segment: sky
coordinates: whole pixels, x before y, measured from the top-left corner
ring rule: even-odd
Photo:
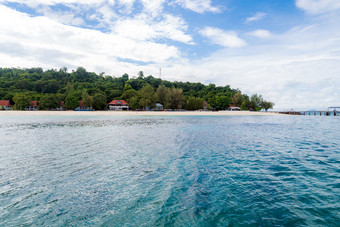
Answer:
[[[0,67],[41,67],[45,69],[58,69],[64,67],[71,71],[81,66],[90,71],[118,77],[126,73],[131,77],[137,76],[138,72],[172,81],[181,81],[200,82],[206,84],[213,83],[220,86],[228,85],[249,95],[262,94],[264,99],[275,103],[274,109],[279,110],[324,110],[331,106],[340,106],[340,0],[86,0],[0,0]]]

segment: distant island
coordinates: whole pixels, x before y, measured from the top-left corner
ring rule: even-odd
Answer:
[[[230,85],[222,86],[217,86],[214,84],[205,85],[201,83],[183,82],[172,82],[151,76],[144,76],[143,71],[139,72],[137,77],[130,78],[128,74],[125,74],[120,77],[114,77],[87,71],[83,66],[69,72],[65,67],[58,70],[52,69],[44,71],[42,68],[0,68],[0,100],[4,103],[8,102],[12,109],[19,110],[27,110],[31,109],[46,110],[72,110],[76,109],[85,110],[104,110],[109,108],[109,104],[116,100],[123,100],[128,103],[129,110],[160,110],[160,105],[162,109],[175,110],[212,110],[216,111],[231,108],[235,110],[251,110],[258,111],[263,109],[266,110],[273,108],[273,103],[262,98],[262,95],[256,94],[249,96],[236,89],[232,89]],[[0,109],[6,109],[6,106],[0,104]]]

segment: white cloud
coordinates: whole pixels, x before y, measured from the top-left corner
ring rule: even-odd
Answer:
[[[218,28],[209,27],[205,27],[205,28],[198,32],[203,36],[209,38],[212,43],[225,47],[235,48],[236,47],[242,47],[246,45],[246,42],[238,37],[236,33],[232,31],[225,31]]]
[[[89,0],[85,1],[81,0],[0,0],[0,4],[2,2],[4,3],[9,2],[13,2],[17,3],[24,4],[30,7],[35,8],[40,5],[47,5],[49,6],[59,4],[76,4],[93,5],[97,5],[102,3],[106,1],[107,0]]]
[[[45,16],[49,18],[57,21],[61,23],[66,24],[78,26],[84,25],[85,23],[85,21],[80,17],[74,17],[76,16],[72,13],[68,12],[57,11],[53,10],[49,7],[43,7],[37,10]]]
[[[176,0],[176,4],[177,3],[183,7],[198,13],[212,12],[217,13],[221,12],[221,10],[219,7],[213,6],[211,4],[211,0]]]
[[[32,59],[31,62],[40,62],[48,65],[52,64],[59,65],[76,66],[85,63],[89,63],[90,67],[97,64],[98,65],[113,64],[119,58],[145,62],[162,62],[169,59],[179,57],[179,53],[178,49],[174,47],[147,41],[137,42],[131,39],[111,34],[106,34],[96,30],[85,29],[64,25],[43,17],[30,17],[27,15],[10,9],[4,6],[0,5],[0,19],[2,22],[0,25],[0,53],[10,55],[9,59],[1,59],[0,62],[9,62],[10,58],[21,59],[25,62],[29,62],[24,59]],[[21,65],[20,60],[15,60],[16,64]],[[13,51],[9,48],[4,48],[9,46],[14,47]],[[5,19],[10,17],[11,20]]]
[[[165,0],[102,0],[95,1],[69,0],[53,0],[49,1],[41,0],[24,1],[20,0],[0,0],[4,2],[17,2],[32,7],[39,13],[51,19],[66,25],[79,26],[100,30],[104,29],[106,32],[110,32],[119,36],[141,41],[153,40],[168,39],[189,44],[193,44],[192,37],[186,33],[188,27],[185,21],[181,17],[163,13],[163,7]],[[62,10],[54,6],[56,4],[63,4],[67,6],[67,10]],[[137,2],[144,6],[136,11],[132,12]]]
[[[257,29],[259,30],[256,30],[245,34],[252,36],[260,38],[269,38],[273,35],[269,32],[271,31],[261,29]]]
[[[197,80],[206,82],[213,81],[220,85],[230,84],[248,94],[258,93],[263,94],[264,98],[276,103],[275,108],[288,110],[292,108],[296,110],[321,109],[325,109],[329,106],[340,105],[340,92],[338,88],[340,81],[340,69],[338,65],[340,61],[340,29],[337,21],[340,19],[338,15],[334,15],[323,19],[312,25],[298,26],[282,34],[276,34],[270,42],[262,43],[259,45],[248,45],[247,48],[222,49],[207,57],[184,65],[178,64],[162,71],[170,70],[172,75],[180,74],[183,80],[197,81]]]
[[[145,15],[141,15],[135,18],[120,20],[114,25],[113,31],[118,35],[126,37],[137,40],[144,40],[169,39],[185,43],[192,43],[192,37],[184,33],[187,28],[186,23],[180,18],[168,14],[162,15],[164,19],[160,21],[155,21],[151,18],[145,18]]]
[[[261,12],[257,12],[254,16],[246,18],[245,22],[246,21],[247,22],[258,21],[263,19],[266,15],[266,13]]]
[[[304,10],[309,13],[315,14],[328,12],[340,9],[340,1],[338,0],[296,0],[296,6]]]
[[[141,0],[142,3],[144,7],[144,11],[150,14],[155,17],[156,16],[157,16],[163,12],[163,4],[165,0]]]

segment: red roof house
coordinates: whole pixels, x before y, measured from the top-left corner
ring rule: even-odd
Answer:
[[[79,101],[79,107],[78,107],[73,110],[78,111],[90,111],[94,109],[91,107],[85,106],[83,102],[84,101]]]
[[[113,100],[108,104],[111,105],[128,105],[128,103],[124,100]]]
[[[37,110],[38,105],[38,101],[30,101],[29,104],[30,105],[28,109],[29,110]]]
[[[113,100],[107,105],[109,105],[109,109],[112,110],[129,110],[129,104],[124,100]]]
[[[38,107],[38,101],[30,101],[30,106],[37,107]]]
[[[2,107],[6,110],[10,110],[12,106],[13,105],[11,105],[9,100],[0,100],[0,107]]]
[[[231,106],[230,104],[228,110],[231,111],[240,111],[240,107],[238,107],[234,105],[231,104]]]

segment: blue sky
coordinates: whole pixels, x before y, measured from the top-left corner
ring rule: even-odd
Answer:
[[[132,77],[142,70],[145,75],[157,75],[162,67],[162,78],[170,80],[212,83],[219,85],[230,85],[248,94],[260,93],[267,99],[275,102],[275,109],[324,109],[329,106],[340,105],[340,70],[338,66],[340,62],[340,22],[340,0],[334,0],[215,0],[87,0],[0,0],[0,67],[41,67],[45,69],[66,67],[70,70],[82,66],[91,71],[117,76],[127,73]]]

